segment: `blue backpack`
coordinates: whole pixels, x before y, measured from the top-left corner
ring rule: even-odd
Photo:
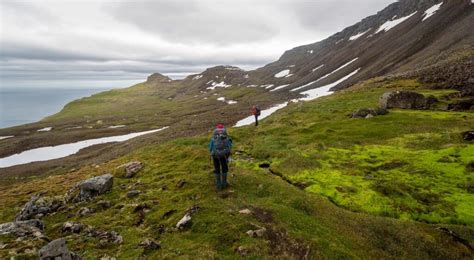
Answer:
[[[229,138],[225,129],[216,129],[214,132],[213,136],[213,140],[214,144],[212,153],[214,157],[221,159],[222,158],[226,158],[230,155],[230,151]]]

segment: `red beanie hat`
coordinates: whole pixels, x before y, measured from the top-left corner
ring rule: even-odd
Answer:
[[[216,125],[216,128],[219,129],[224,129],[225,128],[223,124],[220,123]]]

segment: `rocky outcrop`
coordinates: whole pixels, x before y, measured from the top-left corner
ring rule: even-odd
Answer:
[[[66,194],[66,201],[74,201],[72,202],[86,201],[91,199],[110,190],[113,185],[113,176],[110,174],[106,174],[100,176],[94,177],[78,183]]]
[[[385,109],[395,108],[408,109],[429,109],[433,104],[437,102],[436,98],[432,97],[425,98],[423,95],[416,92],[406,91],[391,91],[385,93],[381,96],[379,100],[379,104],[380,108]]]
[[[178,230],[182,230],[188,227],[191,223],[192,215],[199,211],[200,207],[197,205],[195,205],[187,209],[185,214],[176,225],[176,227]]]
[[[68,260],[81,259],[78,255],[73,252],[69,251],[66,244],[66,240],[64,238],[60,238],[50,242],[50,243],[40,249],[39,253],[39,257],[41,260],[54,259]]]
[[[139,243],[139,246],[144,248],[146,250],[156,250],[161,248],[161,245],[153,240],[151,239],[145,239],[145,240]]]
[[[18,221],[0,224],[0,235],[4,235],[11,234],[17,237],[43,237],[44,224],[40,220],[34,219],[23,221]]]
[[[62,199],[49,197],[33,196],[23,207],[20,211],[16,218],[17,221],[33,219],[34,218],[41,218],[46,215],[50,213],[55,212],[61,208],[64,204]]]
[[[470,98],[472,99],[468,99],[452,103],[448,105],[448,110],[457,111],[469,110],[473,108],[474,108],[474,98]]]
[[[139,161],[134,161],[127,163],[116,168],[119,169],[121,171],[123,171],[122,174],[125,178],[131,178],[135,176],[143,167],[143,163],[142,163]]]
[[[172,80],[172,79],[159,73],[154,73],[149,76],[148,77],[146,82],[148,83],[155,84],[160,83],[164,83],[171,82]]]

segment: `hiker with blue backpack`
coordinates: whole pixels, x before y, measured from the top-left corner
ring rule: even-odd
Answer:
[[[232,139],[228,135],[226,130],[223,124],[218,124],[215,129],[212,137],[209,144],[209,149],[214,165],[216,181],[216,185],[218,190],[225,189],[228,185],[227,179],[228,171],[228,161],[230,157],[232,146]]]

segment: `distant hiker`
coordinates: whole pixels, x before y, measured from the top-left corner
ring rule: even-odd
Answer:
[[[258,105],[254,105],[252,108],[251,113],[252,111],[252,113],[255,117],[255,126],[258,126],[258,117],[260,116],[261,112],[261,111]]]
[[[228,135],[226,130],[223,124],[218,124],[215,129],[212,137],[209,144],[209,150],[211,154],[213,161],[215,170],[216,184],[218,190],[225,189],[228,185],[227,181],[228,169],[228,160],[230,156],[232,147],[232,139]]]

